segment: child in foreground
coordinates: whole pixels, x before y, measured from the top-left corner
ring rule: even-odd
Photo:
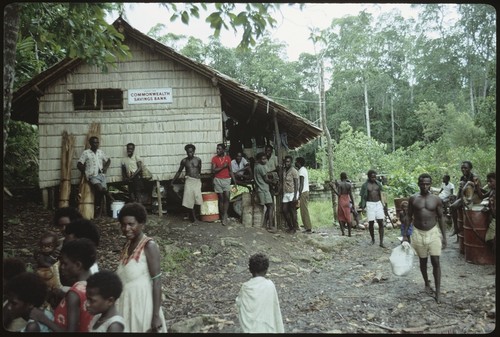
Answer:
[[[48,231],[41,236],[38,243],[38,249],[35,253],[36,267],[36,272],[46,283],[50,290],[54,288],[61,288],[58,267],[58,254],[57,249],[59,244],[57,234],[53,232]]]
[[[20,317],[27,321],[26,326],[19,332],[51,332],[52,330],[46,325],[35,319],[30,319],[30,313],[34,307],[39,309],[47,320],[51,321],[54,317],[51,311],[42,308],[47,295],[47,286],[45,282],[41,277],[34,273],[29,272],[25,272],[13,277],[13,278],[8,281],[5,287],[5,292],[8,298],[7,307],[13,317],[18,318]]]
[[[252,278],[243,284],[236,300],[236,304],[238,308],[240,323],[243,333],[284,333],[284,328],[276,289],[274,283],[270,280],[265,278],[269,265],[269,261],[266,255],[259,253],[251,256],[249,260],[249,270],[252,274]]]
[[[92,275],[88,278],[86,291],[87,301],[87,311],[94,316],[89,325],[89,332],[123,332],[125,327],[124,318],[118,314],[115,304],[116,300],[120,297],[123,287],[120,278],[114,272],[105,270]]]
[[[9,280],[18,275],[26,271],[26,267],[25,262],[20,259],[16,257],[8,257],[3,259],[3,307],[2,311],[3,317],[3,327],[8,331],[14,332],[18,332],[22,330],[26,325],[27,321],[21,317],[16,318],[8,307],[8,302],[5,290],[5,287]]]
[[[41,322],[46,325],[55,332],[88,332],[89,323],[93,317],[87,310],[85,305],[86,297],[86,281],[91,274],[90,267],[96,262],[96,251],[95,244],[89,239],[85,238],[81,238],[65,243],[63,246],[59,257],[60,263],[60,272],[62,277],[69,281],[72,285],[62,300],[54,310],[54,320],[48,320],[40,309],[34,307],[30,314],[30,317]]]

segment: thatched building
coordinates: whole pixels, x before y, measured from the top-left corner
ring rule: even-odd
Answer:
[[[172,179],[178,168],[180,160],[185,156],[184,145],[190,143],[196,144],[196,155],[202,159],[204,175],[210,173],[210,159],[215,154],[216,144],[225,141],[224,119],[229,118],[238,122],[249,136],[255,138],[254,132],[257,126],[272,133],[277,127],[280,133],[286,134],[289,148],[296,148],[318,137],[322,131],[310,122],[269,98],[251,90],[212,68],[184,56],[133,28],[120,17],[113,24],[125,37],[125,42],[130,48],[132,59],[117,63],[117,68],[110,68],[107,74],[95,66],[89,65],[78,59],[66,59],[38,75],[14,93],[12,119],[39,125],[39,188],[44,189],[60,186],[61,178],[61,144],[63,131],[76,136],[71,176],[71,184],[77,185],[81,174],[76,167],[76,163],[85,146],[86,135],[92,123],[99,123],[101,132],[100,147],[112,160],[107,174],[109,183],[121,181],[120,160],[126,153],[125,145],[130,142],[136,143],[136,150],[153,175],[153,179],[161,181]]]

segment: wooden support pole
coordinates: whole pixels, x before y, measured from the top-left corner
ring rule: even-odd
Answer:
[[[42,195],[43,205],[44,209],[49,209],[49,195],[48,190],[49,189],[45,188],[43,189],[42,190]]]
[[[162,205],[161,193],[160,188],[160,181],[156,179],[157,198],[158,202],[158,215],[160,218],[163,214]]]
[[[275,140],[276,140],[275,144],[276,155],[278,159],[278,176],[280,180],[281,185],[282,173],[282,169],[281,162],[282,158],[281,147],[281,139],[279,131],[279,127],[277,119],[277,114],[275,109],[272,110],[272,115],[274,123],[275,134],[276,136]],[[276,199],[276,208],[275,210],[276,228],[280,228],[282,224],[282,214],[281,210],[282,202],[282,195],[281,190]],[[267,106],[267,111],[269,114],[269,100]]]
[[[252,110],[246,122],[247,125],[250,122],[254,115],[258,105],[258,100],[256,97],[253,102],[253,105]],[[268,103],[268,111],[269,109],[269,101]]]

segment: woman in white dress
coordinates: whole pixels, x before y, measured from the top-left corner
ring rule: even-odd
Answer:
[[[118,218],[121,225],[121,229],[127,240],[122,250],[118,267],[116,272],[123,283],[123,291],[117,302],[118,312],[125,318],[125,332],[167,332],[166,322],[161,307],[161,285],[160,252],[157,244],[149,237],[144,234],[143,230],[147,217],[147,211],[141,203],[127,203],[120,211]]]

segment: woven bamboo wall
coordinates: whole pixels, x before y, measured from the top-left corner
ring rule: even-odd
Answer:
[[[47,90],[40,100],[39,129],[40,158],[39,167],[40,188],[50,187],[59,185],[61,172],[61,150],[62,134],[64,130],[76,136],[72,165],[71,182],[76,185],[81,174],[76,168],[76,164],[84,148],[85,137],[92,122],[101,123],[100,147],[111,159],[111,165],[108,171],[108,182],[121,181],[120,161],[126,154],[126,144],[132,142],[136,144],[136,153],[142,157],[144,162],[153,174],[154,179],[165,180],[173,178],[179,166],[181,159],[185,157],[184,144],[193,143],[196,147],[196,155],[202,159],[202,173],[208,173],[210,169],[210,161],[215,152],[216,144],[222,142],[222,116],[219,90],[207,79],[169,60],[164,59],[152,51],[144,50],[136,43],[128,42],[133,56],[132,60],[120,63],[117,69],[110,68],[108,74],[103,74],[96,67],[83,65],[59,80]],[[71,90],[78,89],[109,89],[123,89],[123,109],[102,111],[74,111]],[[172,88],[173,104],[142,104],[128,105],[127,89],[145,89],[148,88]]]

